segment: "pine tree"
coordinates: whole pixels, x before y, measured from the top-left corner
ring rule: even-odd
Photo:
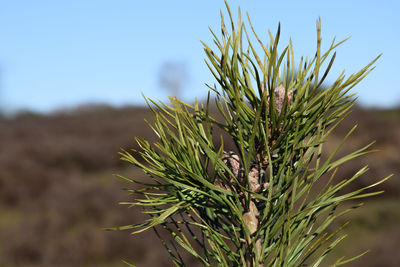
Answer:
[[[345,162],[370,152],[371,143],[341,158],[335,158],[336,153],[356,127],[351,129],[342,142],[325,160],[321,158],[324,144],[331,133],[348,114],[355,100],[354,95],[347,93],[369,73],[378,57],[358,72],[347,77],[342,73],[330,87],[321,88],[335,58],[334,49],[346,40],[337,43],[334,39],[326,52],[321,51],[321,21],[317,20],[317,45],[315,56],[310,60],[302,58],[296,66],[291,42],[279,53],[278,48],[280,25],[275,36],[270,33],[270,44],[264,44],[254,30],[248,17],[249,31],[241,20],[240,8],[238,14],[238,23],[234,24],[230,9],[226,4],[231,27],[228,31],[221,13],[221,38],[212,31],[216,52],[204,43],[206,62],[219,86],[207,86],[216,95],[212,100],[209,94],[206,103],[188,104],[174,97],[169,105],[146,99],[155,116],[155,123],[149,124],[158,138],[158,142],[152,144],[141,138],[136,139],[141,149],[133,155],[127,151],[121,151],[122,159],[142,169],[149,177],[149,182],[143,183],[133,178],[120,177],[136,185],[128,191],[135,196],[134,202],[124,203],[132,206],[142,206],[149,219],[140,224],[124,226],[116,229],[133,229],[135,234],[153,228],[176,266],[186,266],[181,255],[183,250],[191,254],[205,266],[306,266],[318,266],[329,252],[345,237],[337,231],[332,233],[327,229],[335,219],[354,208],[337,211],[339,206],[346,201],[377,195],[382,192],[364,191],[385,181],[388,177],[374,184],[357,190],[344,193],[342,189],[361,177],[368,169],[367,165],[351,176],[333,183],[337,169]],[[235,146],[234,151],[227,151],[224,146],[224,139],[218,133],[217,128],[231,138]],[[334,265],[338,266],[354,260],[357,256],[350,259],[339,258]],[[159,231],[167,231],[171,240],[164,239]],[[217,108],[216,116],[210,111],[213,100]],[[315,186],[317,182],[326,185],[316,193]],[[327,67],[324,72],[320,71],[324,62]],[[262,56],[257,55],[257,49],[262,50]],[[252,37],[258,44],[257,48],[252,42]]]

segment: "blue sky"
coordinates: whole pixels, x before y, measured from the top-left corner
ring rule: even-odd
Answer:
[[[208,93],[204,83],[215,83],[203,60],[204,54],[200,40],[211,43],[212,38],[207,26],[219,33],[220,18],[219,11],[225,12],[223,0],[193,1],[150,1],[116,0],[111,1],[93,0],[44,1],[18,0],[8,1],[0,0],[0,103],[3,109],[27,108],[42,112],[88,103],[108,103],[114,105],[143,104],[142,92],[150,98],[165,100],[168,93],[160,87],[158,76],[161,66],[167,62],[179,62],[187,67],[188,78],[182,96],[188,102],[195,97],[202,98]],[[352,34],[351,39],[337,49],[336,61],[328,80],[332,80],[345,68],[347,75],[360,69],[379,54],[383,52],[383,56],[376,64],[377,68],[353,90],[359,94],[359,102],[368,106],[390,107],[400,105],[400,88],[398,83],[400,56],[398,50],[400,35],[399,1],[257,1],[229,1],[231,9],[236,13],[239,4],[243,13],[247,10],[258,33],[266,40],[268,28],[274,33],[280,20],[283,45],[292,37],[294,46],[295,58],[314,54],[316,40],[315,21],[321,15],[323,44],[329,44],[335,35],[340,40]]]

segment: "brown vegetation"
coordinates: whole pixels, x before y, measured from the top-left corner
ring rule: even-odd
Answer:
[[[144,176],[120,161],[117,152],[122,148],[135,148],[134,136],[155,140],[143,119],[152,119],[148,109],[130,107],[118,109],[100,106],[56,113],[50,115],[22,114],[13,118],[0,118],[0,266],[123,266],[122,259],[133,262],[139,266],[171,266],[168,256],[154,235],[146,233],[134,238],[126,232],[106,232],[101,228],[138,222],[144,218],[139,211],[120,206],[117,202],[129,200],[128,194],[120,189],[128,185],[112,176],[113,172],[132,176]],[[350,177],[361,166],[369,164],[371,170],[352,186],[360,187],[393,173],[394,177],[380,187],[387,192],[368,201],[372,208],[363,208],[355,213],[355,219],[349,229],[350,237],[342,248],[343,253],[363,252],[357,249],[370,248],[374,251],[350,265],[355,266],[400,266],[400,255],[396,252],[400,238],[400,233],[398,229],[400,204],[399,198],[400,182],[397,175],[400,171],[400,110],[385,111],[356,109],[344,122],[327,144],[328,151],[332,149],[355,123],[359,123],[359,128],[339,153],[343,154],[376,139],[375,148],[381,150],[346,164],[339,172],[338,178]]]

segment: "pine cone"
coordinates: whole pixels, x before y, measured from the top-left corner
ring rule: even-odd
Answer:
[[[279,116],[280,115],[282,110],[285,97],[285,93],[286,91],[284,86],[282,85],[284,84],[279,84],[274,90],[274,99],[275,107],[278,112]],[[293,90],[291,90],[287,92],[287,100],[288,98],[287,106],[290,106],[293,100]],[[261,90],[263,91],[265,90],[264,83],[261,83]],[[268,96],[267,102],[269,105],[270,100],[268,90],[267,92],[267,96]]]
[[[239,156],[234,153],[233,151],[229,151],[229,152],[224,151],[223,153],[222,160],[225,164],[231,171],[234,175],[237,180],[239,177],[240,169],[241,167],[240,160]],[[235,180],[231,178],[231,182]]]

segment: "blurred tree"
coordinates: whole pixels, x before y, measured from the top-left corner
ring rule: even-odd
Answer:
[[[158,74],[160,86],[168,91],[172,97],[173,96],[180,97],[182,93],[182,89],[188,80],[188,76],[187,67],[185,63],[176,61],[177,62],[170,61],[163,63]]]

